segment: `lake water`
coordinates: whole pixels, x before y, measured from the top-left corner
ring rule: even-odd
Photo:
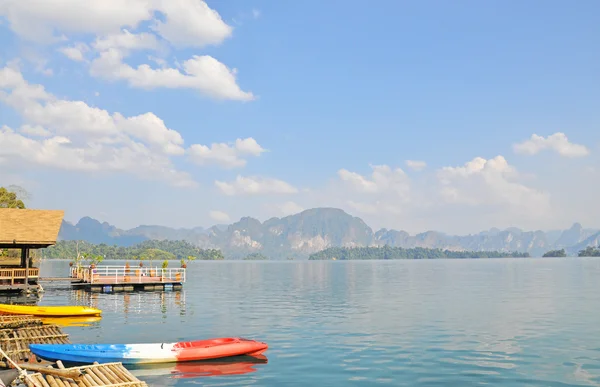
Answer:
[[[100,343],[165,342],[227,336],[240,336],[268,342],[267,363],[230,363],[216,362],[133,370],[135,374],[152,386],[451,386],[600,386],[600,259],[530,259],[316,262],[192,262],[188,267],[188,281],[181,292],[94,294],[48,285],[40,305],[83,304],[104,309],[103,319],[88,326],[64,328],[75,343]],[[42,266],[43,276],[64,275],[68,272],[67,261],[45,261]]]

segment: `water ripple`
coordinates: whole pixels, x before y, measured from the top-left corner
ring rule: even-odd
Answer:
[[[152,386],[200,385],[205,386],[429,386],[600,386],[600,261],[587,259],[503,260],[457,260],[373,262],[194,262],[190,266],[184,291],[168,293],[94,294],[71,290],[64,286],[48,286],[40,303],[45,305],[76,304],[95,306],[104,310],[103,320],[83,326],[65,327],[74,342],[160,342],[224,336],[243,336],[268,341],[267,363],[201,363],[179,368],[174,366],[133,371]],[[49,276],[65,274],[67,262],[44,262]]]

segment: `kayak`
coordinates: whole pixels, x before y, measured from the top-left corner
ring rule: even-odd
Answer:
[[[0,304],[0,312],[5,313],[22,315],[45,316],[51,316],[55,317],[62,316],[98,316],[103,312],[99,309],[82,306],[47,306],[25,305],[18,305]]]
[[[55,361],[59,360],[70,363],[81,363],[85,364],[94,362],[105,363],[120,362],[124,364],[141,364],[181,362],[214,359],[235,356],[247,355],[254,356],[260,355],[268,349],[268,344],[256,341],[240,338],[215,338],[215,339],[170,343],[113,344],[30,344],[29,348],[31,352],[40,358],[50,361]]]

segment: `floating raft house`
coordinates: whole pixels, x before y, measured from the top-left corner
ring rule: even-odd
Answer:
[[[43,210],[0,208],[0,249],[13,249],[20,250],[20,257],[15,259],[0,259],[0,293],[23,293],[38,292],[42,289],[38,283],[39,277],[39,268],[32,267],[32,261],[30,257],[30,250],[43,249],[55,245],[64,215],[64,210]]]

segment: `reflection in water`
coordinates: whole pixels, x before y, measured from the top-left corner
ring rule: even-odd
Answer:
[[[0,303],[4,304],[19,305],[38,305],[40,301],[41,301],[43,297],[43,293],[38,293],[36,294],[30,294],[26,295],[20,294],[0,294]]]
[[[207,338],[239,336],[262,340],[269,344],[268,365],[190,364],[197,369],[177,371],[175,366],[140,371],[161,373],[139,377],[151,386],[181,386],[195,384],[206,386],[375,386],[471,386],[475,385],[544,387],[599,386],[600,379],[600,260],[570,258],[549,260],[533,259],[382,261],[370,262],[193,262],[188,268],[188,277],[196,280],[185,284],[182,292],[97,294],[61,289],[46,289],[42,303],[60,305],[71,303],[95,306],[104,311],[102,320],[87,327],[65,327],[73,343],[129,343],[185,341]],[[48,262],[44,266],[58,271],[57,276],[67,268],[67,262]],[[213,376],[198,380],[192,375]]]
[[[97,323],[103,318],[100,316],[79,316],[77,317],[40,317],[40,318],[44,324],[51,324],[60,326],[64,327],[73,326],[88,326],[93,323]]]
[[[177,309],[177,314],[184,317],[186,313],[185,304],[185,290],[174,292],[166,292],[162,291],[150,292],[127,292],[106,294],[90,292],[80,289],[75,289],[70,291],[71,300],[72,304],[85,305],[103,310],[123,314],[126,318],[131,314],[151,314],[159,312],[164,318],[175,309]]]
[[[258,370],[254,367],[258,364],[266,364],[268,361],[267,357],[263,355],[257,356],[238,356],[232,358],[198,362],[189,362],[165,364],[128,366],[128,368],[136,377],[159,376],[165,376],[177,379],[183,379],[204,377],[248,374]]]

